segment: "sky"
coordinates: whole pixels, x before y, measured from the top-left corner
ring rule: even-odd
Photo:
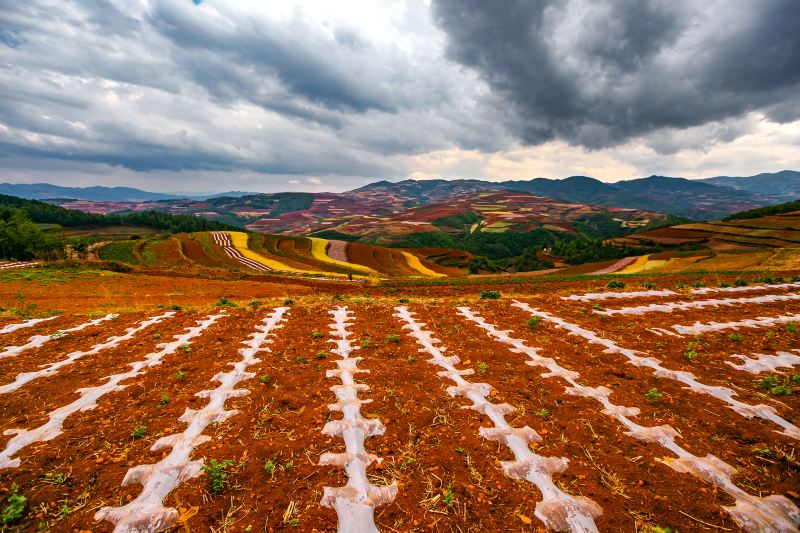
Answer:
[[[66,186],[123,185],[164,192],[277,191],[282,190],[343,191],[382,179],[474,178],[496,180],[587,175],[609,182],[655,174],[687,177],[738,176],[800,168],[800,6],[799,0],[509,0],[301,1],[273,0],[4,0],[0,9],[0,181],[18,183],[48,182]]]

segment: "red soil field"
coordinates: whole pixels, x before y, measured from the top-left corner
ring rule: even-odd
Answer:
[[[319,459],[345,451],[345,440],[322,429],[345,416],[330,408],[342,394],[340,372],[349,366],[337,353],[335,312],[347,310],[352,319],[340,324],[361,372],[354,374],[363,426],[386,429],[363,440],[364,450],[381,461],[367,460],[366,478],[374,487],[397,485],[397,496],[374,507],[374,522],[380,531],[544,531],[548,513],[572,498],[587,498],[600,513],[588,518],[600,531],[693,531],[708,528],[736,531],[756,530],[731,510],[737,499],[757,506],[780,501],[761,516],[763,530],[778,530],[783,518],[788,532],[799,525],[800,467],[795,450],[798,438],[783,433],[775,419],[741,416],[722,400],[662,374],[607,346],[630,349],[672,371],[689,372],[699,384],[734,389],[738,403],[767,405],[783,424],[800,425],[800,365],[754,374],[732,367],[733,354],[793,354],[800,346],[800,326],[788,321],[760,327],[735,326],[746,318],[800,316],[800,299],[652,312],[636,315],[610,314],[625,307],[661,303],[689,304],[716,299],[795,294],[794,287],[766,287],[740,292],[693,293],[674,284],[702,281],[715,287],[728,277],[666,276],[645,278],[675,294],[567,302],[561,296],[608,291],[603,280],[553,281],[466,285],[387,284],[371,287],[344,283],[266,282],[269,276],[251,276],[249,280],[205,279],[99,272],[61,273],[62,282],[38,272],[39,278],[8,277],[0,286],[0,301],[10,301],[18,290],[42,309],[63,309],[63,316],[0,336],[6,347],[85,322],[85,314],[121,310],[119,317],[60,337],[0,361],[0,390],[20,373],[31,372],[118,335],[165,310],[156,305],[177,304],[189,307],[109,348],[87,356],[1,396],[3,428],[34,429],[110,376],[123,374],[220,308],[211,304],[223,295],[240,304],[139,372],[97,398],[97,408],[73,412],[64,419],[62,433],[18,449],[19,466],[0,468],[0,507],[5,508],[13,485],[27,500],[19,530],[112,531],[112,523],[95,517],[100,507],[120,507],[139,498],[143,484],[122,482],[132,467],[160,464],[176,453],[171,447],[150,450],[157,440],[189,431],[188,420],[210,404],[207,392],[225,386],[214,377],[234,371],[254,333],[280,311],[282,318],[264,333],[264,349],[232,386],[243,392],[223,395],[227,417],[204,427],[204,439],[192,441],[188,457],[207,467],[215,460],[224,474],[215,488],[209,469],[182,479],[157,504],[176,509],[176,528],[197,531],[335,531],[342,517],[320,503],[327,487],[345,487],[350,471]],[[676,448],[630,433],[619,417],[644,428],[673,428]],[[542,476],[511,477],[520,455],[537,458],[553,470]],[[699,322],[735,323],[726,330],[681,336],[673,326]],[[713,454],[719,475],[711,484],[699,472],[681,467]],[[503,291],[497,301],[477,297],[485,287]],[[0,435],[0,459],[14,435]],[[571,335],[553,320],[562,320],[583,333]],[[7,316],[0,319],[0,327],[25,319]],[[469,314],[498,327],[487,330]],[[632,278],[624,290],[641,290]],[[417,337],[407,315],[423,333]],[[295,302],[278,310],[288,296]],[[521,435],[529,444],[515,448]]]

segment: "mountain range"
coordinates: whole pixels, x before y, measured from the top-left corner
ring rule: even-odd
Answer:
[[[0,193],[31,199],[49,200],[72,199],[89,202],[116,202],[122,205],[97,207],[98,212],[130,209],[124,203],[179,201],[183,209],[193,212],[212,199],[213,208],[227,202],[226,198],[263,198],[255,203],[268,205],[272,200],[281,204],[278,212],[266,211],[275,216],[302,209],[311,205],[314,198],[324,198],[335,203],[358,201],[374,196],[376,201],[383,201],[389,197],[402,200],[399,205],[371,206],[373,214],[396,212],[398,208],[413,208],[487,192],[518,191],[566,202],[663,213],[696,220],[715,220],[739,211],[780,203],[800,198],[800,172],[786,170],[746,177],[722,176],[693,180],[677,177],[656,176],[609,183],[585,176],[574,176],[563,179],[536,178],[529,180],[490,181],[470,179],[449,180],[439,179],[425,180],[379,181],[345,193],[281,193],[263,194],[238,191],[196,196],[150,192],[128,187],[65,187],[43,183],[37,184],[0,184]],[[74,208],[83,209],[78,201]]]

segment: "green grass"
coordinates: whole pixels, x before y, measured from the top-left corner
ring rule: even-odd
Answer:
[[[113,242],[103,247],[99,252],[100,259],[111,261],[118,261],[123,263],[135,265],[140,263],[133,253],[133,248],[138,241],[119,241],[117,242]]]

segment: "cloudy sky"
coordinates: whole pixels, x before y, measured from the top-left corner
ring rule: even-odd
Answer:
[[[659,174],[692,177],[741,175],[800,168],[800,6],[799,0],[528,0],[285,1],[281,0],[3,0],[0,10],[0,181],[57,183],[64,185],[129,185],[156,191],[183,192],[303,190],[346,190],[378,179],[433,178],[521,179],[585,174],[609,181]]]

